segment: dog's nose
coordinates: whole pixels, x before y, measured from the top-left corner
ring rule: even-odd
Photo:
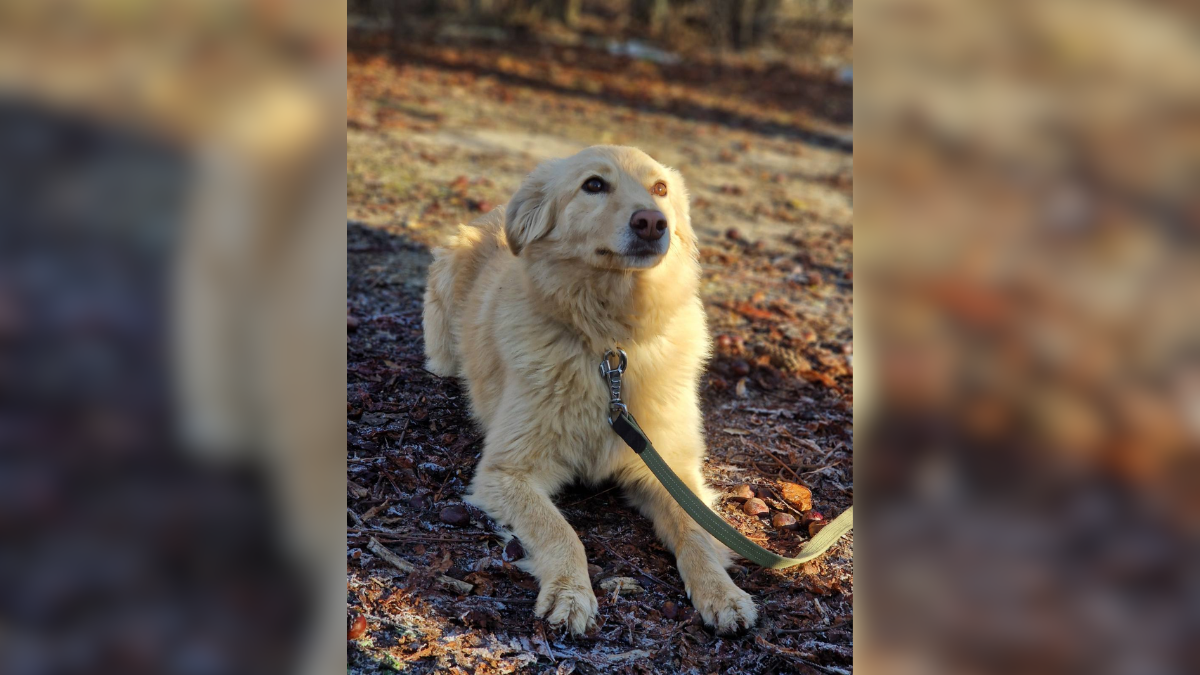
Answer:
[[[645,209],[634,212],[630,220],[630,226],[639,238],[648,241],[655,241],[661,238],[667,229],[667,221],[665,216],[661,211]]]

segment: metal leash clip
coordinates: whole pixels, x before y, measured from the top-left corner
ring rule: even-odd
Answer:
[[[606,351],[600,365],[600,374],[608,382],[610,394],[610,414],[609,418],[610,424],[618,412],[627,412],[627,408],[622,399],[621,389],[622,385],[621,377],[627,366],[627,355],[622,349]],[[612,365],[614,358],[618,361],[615,366]]]

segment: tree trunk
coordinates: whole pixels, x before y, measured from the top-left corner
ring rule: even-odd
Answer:
[[[581,0],[562,0],[562,20],[565,25],[571,28],[575,28],[578,24],[581,8]]]
[[[737,45],[738,49],[745,49],[753,43],[756,12],[757,0],[742,0],[738,20]]]
[[[669,0],[652,0],[648,21],[648,26],[650,35],[656,38],[661,37],[664,32],[670,11]]]

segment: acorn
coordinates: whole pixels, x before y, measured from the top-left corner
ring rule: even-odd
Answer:
[[[366,632],[368,626],[365,616],[359,614],[353,621],[348,630],[348,640],[356,640],[362,637]]]
[[[790,514],[779,512],[772,515],[772,527],[778,530],[794,530],[797,526],[797,519]]]
[[[743,506],[743,512],[751,516],[759,516],[769,513],[769,509],[765,503],[760,499],[756,498],[752,498],[747,500]]]
[[[466,508],[460,505],[452,505],[444,508],[439,512],[439,517],[442,522],[454,526],[465,526],[470,524],[471,518],[469,513]]]
[[[740,485],[733,490],[730,496],[733,499],[744,501],[745,500],[754,498],[756,496],[755,491],[750,485]]]
[[[819,531],[825,527],[827,523],[824,517],[821,513],[814,511],[809,511],[805,518],[805,523],[810,537],[815,536]]]

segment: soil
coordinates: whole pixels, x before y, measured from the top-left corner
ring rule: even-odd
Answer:
[[[597,628],[575,638],[533,616],[537,582],[514,565],[520,547],[507,548],[490,518],[461,502],[481,450],[481,431],[468,419],[463,388],[422,369],[421,298],[431,249],[456,227],[503,203],[537,162],[601,142],[634,145],[683,173],[691,193],[693,225],[701,239],[702,292],[718,350],[702,383],[708,442],[707,479],[726,493],[716,510],[749,537],[782,554],[792,554],[808,539],[807,531],[771,528],[771,513],[803,515],[781,499],[783,481],[810,487],[814,509],[831,518],[852,504],[852,160],[847,147],[848,123],[839,113],[815,119],[813,110],[849,110],[850,90],[825,80],[756,95],[754,110],[729,110],[710,98],[737,69],[715,69],[712,84],[694,80],[667,87],[669,72],[648,64],[580,53],[568,64],[560,54],[514,49],[494,58],[439,48],[415,58],[351,52],[349,69],[348,128],[348,672],[481,673],[544,672],[846,673],[852,671],[852,533],[819,560],[788,570],[766,570],[744,561],[731,574],[760,604],[760,624],[736,638],[713,636],[690,607],[672,557],[655,538],[651,524],[627,506],[614,487],[568,489],[556,501],[585,544],[600,604]],[[748,517],[730,493],[743,484],[761,488],[770,513]],[[642,590],[620,595],[599,590],[609,577],[631,577]],[[372,537],[416,569],[404,573],[369,548]],[[646,100],[630,99],[627,73],[637,70]],[[439,576],[473,585],[466,596]],[[817,91],[831,100],[791,104]]]

